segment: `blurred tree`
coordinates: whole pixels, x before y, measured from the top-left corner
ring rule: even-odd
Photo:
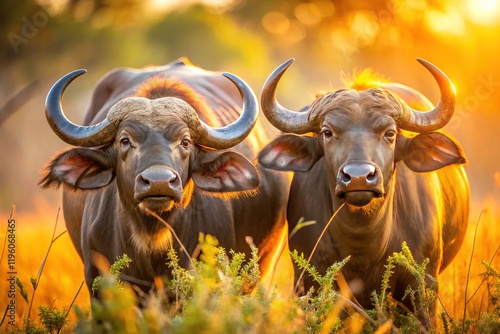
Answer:
[[[258,65],[257,59],[266,54],[265,46],[255,33],[238,24],[230,15],[222,15],[212,12],[208,12],[201,6],[194,6],[184,11],[170,13],[150,27],[147,33],[148,44],[153,45],[159,53],[171,58],[176,58],[187,55],[194,63],[203,67],[215,69],[228,62],[238,62],[250,65]]]
[[[36,35],[39,28],[33,21],[33,16],[35,13],[39,13],[36,18],[42,19],[41,14],[45,13],[42,7],[32,0],[21,0],[17,1],[13,0],[9,1],[0,1],[0,33],[2,37],[0,47],[0,62],[11,61],[19,54],[20,48]]]

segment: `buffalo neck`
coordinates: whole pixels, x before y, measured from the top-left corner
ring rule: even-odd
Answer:
[[[354,266],[358,265],[363,266],[380,261],[384,258],[393,228],[393,213],[394,183],[395,175],[388,184],[386,194],[374,208],[369,213],[362,210],[354,210],[345,205],[340,210],[332,222],[329,228],[329,234],[331,238],[337,246],[338,255],[342,258],[351,256],[350,263]],[[332,195],[332,202],[333,212],[340,208],[344,201]]]
[[[188,206],[177,206],[171,211],[158,214],[162,221],[155,217],[145,213],[137,208],[129,209],[125,215],[127,220],[120,225],[123,235],[121,239],[127,241],[126,248],[133,247],[133,251],[141,257],[145,256],[160,257],[165,265],[167,251],[172,245],[178,256],[181,267],[187,268],[191,258],[181,249],[179,241],[189,254],[193,254],[198,244],[199,233],[217,235],[221,235],[221,231],[230,232],[226,238],[220,237],[219,244],[225,248],[234,247],[234,231],[228,211],[220,210],[229,203],[216,197],[208,196],[195,188]],[[212,217],[206,215],[205,206],[221,213]],[[125,203],[118,202],[120,209],[124,210]],[[170,228],[174,231],[175,235],[171,232]],[[169,225],[169,229],[165,224]]]
[[[177,225],[183,225],[178,223],[185,214],[183,208],[177,207],[173,210],[168,212],[157,214],[162,220],[141,210],[137,206],[127,205],[118,195],[116,204],[122,214],[123,221],[118,224],[122,235],[121,240],[127,240],[123,246],[131,251],[130,248],[138,254],[142,254],[151,256],[156,253],[165,254],[169,247],[173,245],[174,238],[166,224],[177,230]],[[183,234],[178,232],[176,234]]]

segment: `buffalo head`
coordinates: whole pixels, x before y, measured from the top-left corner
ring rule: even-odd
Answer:
[[[176,209],[188,206],[194,186],[209,192],[231,194],[255,190],[259,184],[259,177],[254,165],[239,153],[223,150],[239,144],[253,128],[257,115],[257,101],[251,89],[239,78],[230,74],[225,74],[237,87],[243,99],[242,113],[236,121],[222,128],[212,128],[201,120],[197,112],[187,101],[177,97],[163,97],[152,100],[144,97],[128,97],[117,102],[109,111],[105,120],[93,126],[79,126],[72,123],[65,117],[61,105],[63,94],[69,83],[84,72],[80,70],[70,73],[59,80],[51,89],[46,99],[46,115],[49,123],[56,134],[67,143],[77,146],[56,156],[50,164],[41,183],[43,187],[63,184],[74,189],[92,190],[104,187],[115,181],[117,191],[112,195],[117,197],[123,209],[133,215],[143,215],[150,210],[169,219]],[[151,223],[133,227],[134,231],[153,234],[166,227]],[[144,220],[136,219],[138,223]]]
[[[313,133],[308,136],[299,136],[292,134],[282,135],[265,147],[259,155],[259,161],[263,166],[274,169],[301,172],[308,171],[323,157],[327,180],[333,200],[346,202],[351,210],[361,210],[368,212],[382,202],[391,190],[390,183],[395,171],[395,164],[402,161],[412,170],[418,172],[433,171],[449,164],[462,163],[465,159],[459,144],[447,136],[435,131],[446,125],[453,115],[455,103],[455,94],[453,85],[443,72],[433,65],[423,60],[419,60],[431,73],[437,82],[441,92],[441,98],[437,107],[429,106],[430,111],[422,112],[412,109],[402,98],[406,90],[414,96],[414,92],[398,84],[393,91],[390,84],[364,90],[343,89],[321,96],[303,112],[295,112],[282,107],[276,100],[276,88],[280,78],[293,60],[289,60],[276,69],[267,80],[262,91],[261,103],[264,114],[274,126],[285,132],[300,134]]]

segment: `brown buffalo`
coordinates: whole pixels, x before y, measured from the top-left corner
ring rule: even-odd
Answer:
[[[249,160],[254,159],[261,140],[265,140],[260,124],[256,126],[258,108],[255,95],[243,81],[234,75],[208,71],[195,67],[183,59],[164,66],[141,69],[117,69],[106,75],[97,86],[83,126],[72,124],[64,115],[61,105],[62,96],[67,86],[85,71],[81,70],[67,74],[54,85],[47,96],[46,113],[48,121],[53,130],[62,140],[77,147],[58,154],[49,165],[41,183],[43,187],[63,185],[63,210],[69,234],[84,263],[86,283],[90,287],[98,272],[92,255],[99,252],[111,263],[125,252],[133,261],[130,268],[124,270],[124,279],[136,284],[146,291],[150,289],[153,278],[167,274],[166,251],[170,246],[179,247],[166,225],[150,214],[155,213],[171,226],[190,255],[196,247],[199,233],[211,234],[217,238],[221,246],[239,251],[249,251],[245,236],[252,236],[256,244],[263,240],[277,222],[283,223],[288,187],[286,178],[278,173],[255,167]],[[189,258],[179,251],[182,266],[188,266]]]
[[[265,83],[261,97],[262,109],[271,123],[282,131],[296,134],[284,134],[265,147],[259,155],[259,161],[263,166],[277,170],[294,171],[287,211],[287,217],[292,230],[300,218],[317,221],[316,225],[304,228],[291,238],[289,246],[309,256],[321,232],[335,211],[346,203],[328,229],[312,259],[312,264],[322,273],[333,263],[350,256],[350,260],[342,271],[348,282],[361,279],[364,288],[354,295],[364,308],[371,308],[371,292],[379,289],[387,257],[401,250],[402,243],[406,241],[416,261],[430,260],[426,271],[434,279],[452,260],[458,251],[465,234],[469,209],[469,195],[468,182],[462,165],[466,159],[458,142],[438,130],[448,123],[454,113],[455,95],[452,83],[437,67],[423,60],[419,60],[435,78],[441,91],[441,99],[436,108],[418,92],[401,84],[374,82],[360,89],[345,88],[322,96],[313,102],[305,112],[295,112],[282,107],[276,100],[276,87],[281,77],[293,60],[289,60],[276,69]],[[393,297],[413,309],[409,298],[402,299],[407,286],[416,287],[416,279],[402,268],[396,268],[391,283]],[[427,327],[434,321],[434,315],[429,319],[419,310],[415,310]],[[313,283],[311,278],[306,278],[304,287],[310,287]],[[412,108],[416,108],[430,110],[423,113]],[[305,133],[313,133],[308,136],[297,136]]]

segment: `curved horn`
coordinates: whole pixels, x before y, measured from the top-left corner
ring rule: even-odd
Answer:
[[[282,64],[273,71],[266,81],[262,90],[261,97],[261,107],[266,117],[272,125],[284,132],[300,134],[317,131],[315,124],[310,124],[308,119],[309,115],[309,112],[297,112],[287,109],[280,105],[276,98],[276,88],[281,77],[294,60],[293,57]]]
[[[201,145],[218,149],[224,149],[232,147],[238,144],[245,139],[253,128],[257,120],[258,112],[258,104],[257,99],[251,88],[240,78],[230,73],[223,73],[223,75],[235,84],[243,100],[242,111],[240,117],[234,122],[221,128],[213,128],[202,122],[201,123],[205,131],[199,140]]]
[[[107,119],[95,125],[89,126],[80,126],[73,123],[66,118],[62,108],[62,101],[64,93],[69,84],[76,78],[87,71],[82,69],[68,73],[57,81],[50,90],[47,96],[45,104],[45,111],[47,120],[53,131],[64,141],[69,144],[76,146],[83,146],[88,147],[99,146],[114,140],[115,132],[114,128]]]
[[[455,89],[450,79],[437,67],[429,62],[419,58],[417,60],[431,73],[438,84],[441,96],[439,102],[435,108],[426,112],[422,112],[409,108],[410,111],[401,122],[400,127],[406,130],[420,133],[423,132],[435,131],[445,126],[450,120],[454,113],[455,105]]]

